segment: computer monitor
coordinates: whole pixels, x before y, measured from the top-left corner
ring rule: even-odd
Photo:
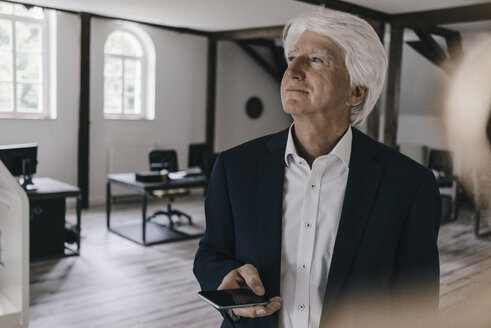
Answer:
[[[37,151],[38,145],[34,143],[24,144],[6,145],[0,146],[0,159],[11,173],[14,176],[21,176],[20,182],[24,189],[33,189],[28,187],[32,184],[32,177],[35,172],[36,174],[37,160]]]
[[[188,163],[188,167],[199,167],[202,169],[209,157],[212,152],[211,149],[210,145],[205,143],[198,143],[194,144],[190,144],[189,147]]]

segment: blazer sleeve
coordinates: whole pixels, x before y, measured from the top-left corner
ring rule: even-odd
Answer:
[[[439,304],[439,257],[437,243],[441,214],[441,199],[437,184],[432,172],[428,170],[415,196],[408,216],[402,231],[396,257],[396,265],[392,285],[393,311],[396,311],[396,317],[401,319],[404,324],[411,322],[412,327],[430,327],[436,318]],[[417,325],[413,320],[418,320]]]
[[[235,259],[235,233],[230,199],[223,154],[217,157],[209,183],[205,203],[206,231],[199,244],[199,248],[195,256],[193,271],[203,290],[216,290],[225,276],[231,271],[243,265]]]

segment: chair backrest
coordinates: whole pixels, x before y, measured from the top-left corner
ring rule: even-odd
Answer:
[[[157,149],[149,151],[149,165],[151,171],[159,171],[165,169],[170,172],[174,172],[178,171],[177,154],[175,150],[169,150]]]
[[[436,150],[432,149],[429,151],[428,162],[428,168],[433,169],[439,172],[443,172],[445,176],[453,176],[453,156],[452,152],[443,150]]]

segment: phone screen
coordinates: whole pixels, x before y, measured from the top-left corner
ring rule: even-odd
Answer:
[[[218,309],[228,309],[240,307],[244,307],[258,305],[265,305],[269,303],[268,297],[263,296],[259,296],[255,294],[249,289],[233,289],[229,290],[224,290],[202,291],[198,294],[206,301]]]

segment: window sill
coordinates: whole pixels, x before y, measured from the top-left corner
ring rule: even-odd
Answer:
[[[4,119],[13,120],[11,119],[18,120],[56,120],[56,117],[51,117],[47,115],[43,114],[44,115],[18,115],[6,114],[2,113],[1,115],[0,113],[0,119]]]
[[[104,120],[117,121],[152,121],[156,120],[154,118],[150,118],[138,116],[138,117],[119,116],[109,116],[105,115],[104,118]]]

